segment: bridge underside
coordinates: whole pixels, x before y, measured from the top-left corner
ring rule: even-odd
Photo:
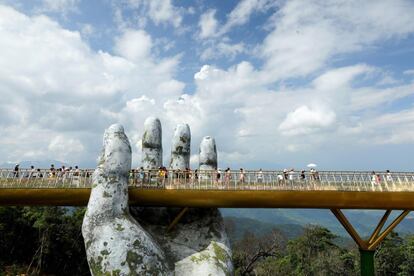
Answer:
[[[185,207],[248,208],[308,208],[331,209],[361,209],[414,210],[414,198],[412,192],[383,192],[323,191],[308,191],[242,190],[180,190],[129,188],[129,200],[131,205],[144,206]],[[76,206],[87,206],[90,194],[90,188],[65,189],[61,188],[41,188],[33,189],[3,188],[0,193],[0,205],[16,205],[27,206],[31,205]]]

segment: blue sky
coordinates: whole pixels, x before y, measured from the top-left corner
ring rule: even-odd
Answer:
[[[92,1],[70,0],[0,1],[0,97],[0,162],[53,159],[93,167],[99,152],[104,129],[116,121],[124,125],[132,145],[134,167],[140,164],[140,146],[144,119],[149,116],[160,117],[163,127],[164,160],[169,160],[170,142],[175,124],[184,122],[190,125],[192,133],[192,166],[197,166],[198,145],[204,135],[216,137],[220,167],[270,168],[293,167],[299,169],[316,162],[321,169],[370,169],[414,170],[414,19],[414,2],[401,0],[389,1],[307,1],[303,0],[281,1],[257,0],[227,1],[162,1],[158,0]]]

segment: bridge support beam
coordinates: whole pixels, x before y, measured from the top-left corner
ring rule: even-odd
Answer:
[[[169,225],[167,228],[167,233],[171,231],[180,220],[184,214],[188,211],[189,208],[188,207],[184,207],[174,219]]]
[[[331,209],[332,212],[338,220],[358,245],[360,253],[361,267],[361,276],[375,276],[374,259],[375,250],[378,246],[386,237],[404,218],[411,210],[403,210],[398,217],[394,219],[382,233],[380,233],[388,218],[392,210],[387,210],[381,219],[371,235],[368,240],[363,240],[343,213],[340,209]]]
[[[360,254],[360,262],[361,272],[361,276],[374,276],[375,274],[374,262],[374,258],[375,250],[365,250],[360,248],[359,250]]]

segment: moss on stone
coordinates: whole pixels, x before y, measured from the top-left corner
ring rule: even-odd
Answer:
[[[93,258],[89,259],[89,265],[93,275],[103,275],[103,271],[102,264],[103,258],[100,256],[99,255],[96,262]]]
[[[226,275],[230,275],[230,273],[225,265],[230,258],[230,255],[221,247],[215,242],[212,242],[213,249],[215,256],[213,257],[215,261],[216,266],[222,269],[225,274]]]
[[[143,260],[142,256],[138,255],[137,253],[131,250],[129,250],[127,251],[126,262],[130,270],[134,272],[137,270],[138,266],[139,266],[142,264]]]
[[[141,247],[141,243],[138,239],[134,241],[133,245],[136,249],[137,248]]]
[[[118,223],[116,228],[114,229],[118,231],[122,231],[126,228],[122,227],[122,225]]]
[[[106,191],[103,192],[103,197],[106,198],[112,197],[112,195],[111,195]]]
[[[200,262],[209,260],[212,257],[207,253],[200,253],[199,256],[193,256],[190,258],[192,262],[195,262],[197,264],[201,263]]]
[[[100,251],[101,255],[105,256],[110,254],[110,252],[109,251],[105,249],[105,250]]]
[[[216,257],[219,260],[226,263],[229,258],[230,257],[226,251],[215,242],[212,242],[213,249]]]
[[[92,240],[88,240],[85,245],[86,249],[88,249],[92,243]]]

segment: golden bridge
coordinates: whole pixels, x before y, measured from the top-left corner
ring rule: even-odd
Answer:
[[[129,183],[129,199],[131,205],[150,206],[195,207],[240,208],[293,208],[380,209],[414,209],[414,173],[408,172],[377,173],[356,171],[321,171],[314,174],[307,172],[303,174],[299,172],[287,174],[281,171],[244,171],[242,177],[240,171],[222,172],[218,178],[218,173],[213,171],[197,172],[171,172],[165,177],[160,178],[157,170],[141,172],[131,172]],[[0,170],[0,205],[46,205],[79,206],[87,205],[92,185],[92,176],[93,170],[82,170],[78,172],[51,175],[48,169],[34,172],[27,170],[20,170],[17,174],[12,170]]]
[[[358,245],[361,253],[361,267],[362,275],[373,275],[373,254],[378,245],[404,218],[414,207],[414,172],[378,172],[354,171],[285,172],[281,171],[230,171],[226,172],[210,171],[173,171],[165,175],[156,171],[131,171],[129,178],[129,205],[147,206],[184,207],[170,226],[176,224],[188,207],[245,208],[309,208],[330,209]],[[93,183],[92,178],[93,170],[83,170],[75,172],[51,172],[47,170],[21,170],[17,171],[2,169],[0,173],[0,205],[38,205],[83,206],[87,205]],[[362,239],[340,209],[384,209],[385,213],[372,233],[367,239]],[[382,231],[392,210],[400,210],[400,214]]]

